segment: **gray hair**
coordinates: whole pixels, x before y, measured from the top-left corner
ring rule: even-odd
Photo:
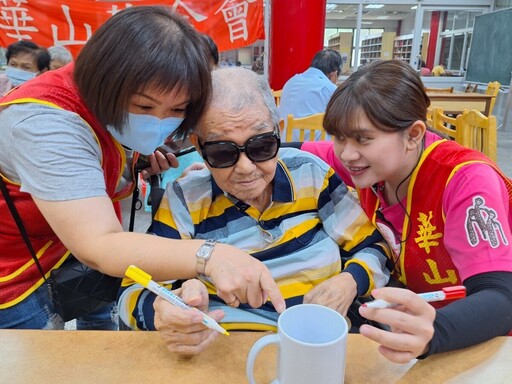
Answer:
[[[224,108],[229,108],[235,111],[239,111],[243,109],[258,106],[265,107],[269,114],[274,126],[279,124],[280,118],[272,92],[268,83],[264,77],[250,70],[240,67],[224,67],[212,71],[212,77],[213,91],[210,106],[220,105]]]
[[[73,61],[73,57],[71,53],[65,48],[61,46],[51,46],[48,50],[51,60],[57,60],[63,63],[69,63]]]

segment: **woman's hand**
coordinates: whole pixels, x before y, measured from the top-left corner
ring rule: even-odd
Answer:
[[[406,289],[386,287],[372,291],[372,295],[377,299],[382,299],[399,305],[392,308],[379,309],[360,306],[359,313],[367,319],[389,325],[392,331],[381,330],[369,325],[361,325],[360,334],[380,344],[378,349],[381,354],[391,361],[398,363],[405,363],[427,352],[430,341],[434,333],[433,325],[436,315],[435,309],[427,302],[411,291]]]
[[[329,279],[316,286],[304,296],[304,303],[311,303],[320,304],[331,308],[346,316],[350,306],[356,297],[357,293],[357,284],[351,274],[347,273],[342,273]]]
[[[209,328],[202,324],[203,315],[198,311],[181,309],[159,297],[157,297],[154,303],[155,314],[154,323],[168,349],[172,352],[184,355],[197,355],[211,345],[220,333]],[[209,301],[207,289],[203,283],[196,279],[186,281],[179,289],[172,291],[182,298],[187,304],[200,310],[206,313],[208,310],[208,303]],[[216,310],[207,314],[217,321],[221,320],[225,316],[222,310]]]
[[[267,297],[271,300],[277,312],[281,313],[286,307],[283,297],[268,268],[260,261],[247,254],[241,255],[241,251],[237,248],[224,244],[218,243],[206,265],[205,272],[212,280],[217,290],[217,295],[223,299],[230,306],[237,307],[242,303],[247,303],[254,308],[258,308],[266,302]]]
[[[162,173],[162,172],[171,168],[178,168],[179,163],[175,155],[169,152],[170,153],[165,154],[158,150],[156,150],[152,155],[147,156],[150,166],[146,168],[141,171],[141,175],[144,180],[148,180],[151,175],[158,174]]]

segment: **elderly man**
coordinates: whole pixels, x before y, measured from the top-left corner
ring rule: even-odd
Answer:
[[[50,57],[50,69],[53,70],[58,69],[72,62],[73,61],[73,57],[70,51],[65,48],[66,47],[60,46],[51,46],[48,50]]]
[[[232,67],[214,71],[212,99],[190,139],[205,161],[206,169],[191,172],[169,185],[150,229],[156,235],[174,238],[199,238],[231,244],[245,250],[269,268],[288,306],[306,302],[319,303],[333,308],[344,314],[357,296],[368,294],[373,287],[385,285],[390,277],[386,267],[386,252],[380,236],[348,189],[329,166],[317,157],[293,148],[280,148],[278,124],[279,118],[269,86],[262,77],[247,69]],[[158,298],[138,285],[131,285],[121,293],[119,304],[121,319],[133,329],[159,329],[170,351],[186,354],[197,354],[211,344],[218,333],[200,324],[202,317],[195,311],[182,310]],[[215,282],[205,278],[185,282],[176,292],[189,304],[206,312],[228,329],[274,330],[278,315],[269,301],[259,308],[249,307],[243,298],[235,297],[225,303],[215,295]]]

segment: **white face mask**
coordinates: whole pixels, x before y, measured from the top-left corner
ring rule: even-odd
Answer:
[[[24,83],[25,82],[36,77],[38,73],[36,73],[9,66],[7,66],[5,72],[5,73],[9,80],[13,85],[13,86],[17,86]]]
[[[151,155],[158,147],[163,144],[167,137],[171,135],[180,125],[185,118],[172,117],[160,119],[152,115],[148,115],[128,113],[128,121],[123,127],[123,133],[119,133],[113,126],[108,125],[107,128],[113,137],[124,146],[145,155]]]

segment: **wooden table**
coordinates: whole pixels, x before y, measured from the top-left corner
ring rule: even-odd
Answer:
[[[245,372],[247,354],[253,343],[265,333],[242,332],[220,337],[208,350],[192,358],[179,358],[168,351],[156,332],[113,331],[51,331],[29,330],[0,330],[0,382],[12,384],[83,384],[127,384],[132,383],[171,384],[239,384],[247,382]],[[345,384],[398,383],[428,384],[453,383],[512,383],[512,337],[500,337],[474,347],[440,355],[402,365],[392,363],[378,354],[376,344],[358,334],[349,334],[348,339]],[[275,347],[267,347],[256,362],[256,376],[260,383],[267,383],[273,378],[275,370]]]
[[[431,102],[430,106],[434,108],[439,107],[443,108],[445,114],[458,114],[462,113],[464,109],[477,109],[485,115],[489,115],[490,104],[493,96],[479,93],[427,93]]]

